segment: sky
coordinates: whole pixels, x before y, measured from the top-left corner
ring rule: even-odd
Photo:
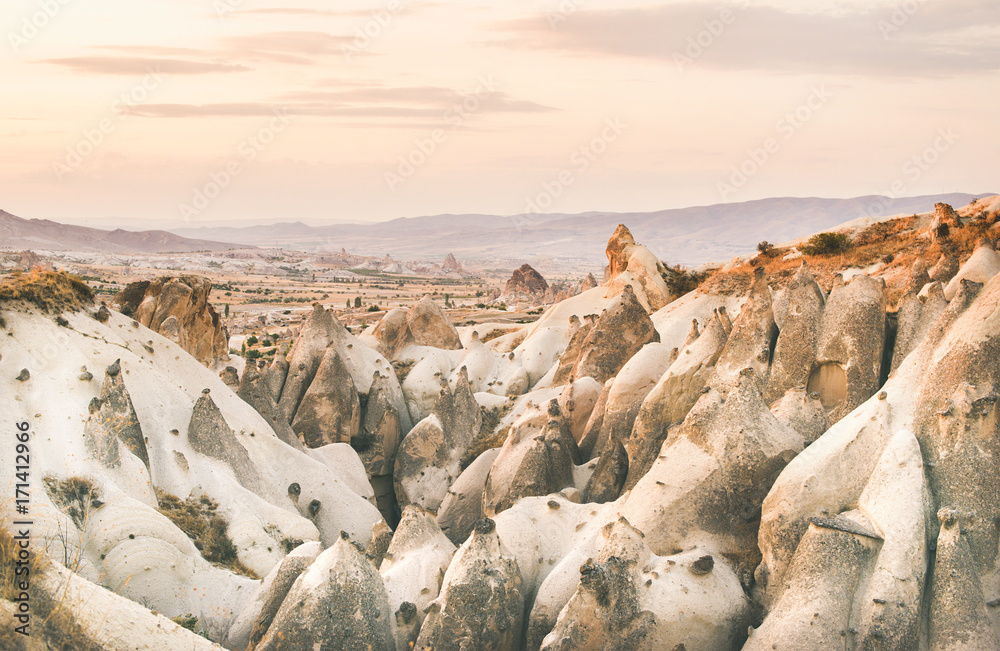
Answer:
[[[4,0],[0,19],[0,208],[19,216],[101,227],[140,228],[303,221],[308,223],[361,222],[434,214],[497,214],[649,211],[784,196],[840,197],[1000,191],[998,105],[1000,95],[1000,4],[993,0],[916,0],[860,2],[849,0],[700,1],[584,0],[292,0],[280,5],[274,0]]]

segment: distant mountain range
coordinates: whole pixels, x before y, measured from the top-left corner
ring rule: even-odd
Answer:
[[[62,224],[47,220],[25,220],[0,210],[0,249],[95,251],[114,253],[181,253],[255,247],[274,247],[311,252],[339,252],[378,257],[389,255],[398,260],[435,260],[452,253],[461,261],[481,267],[506,267],[559,261],[573,267],[601,269],[605,243],[620,222],[627,225],[637,240],[667,262],[689,265],[723,261],[754,251],[759,241],[785,242],[829,229],[859,217],[878,217],[931,211],[937,201],[960,207],[989,194],[977,195],[955,193],[897,199],[875,196],[847,199],[779,198],[641,213],[590,212],[579,214],[520,215],[510,217],[475,214],[403,218],[378,223],[311,226],[300,222],[247,226],[185,228],[146,231],[106,230]]]
[[[642,213],[604,213],[525,215],[509,217],[473,214],[402,218],[381,223],[310,226],[300,222],[244,227],[210,227],[171,229],[179,235],[309,251],[338,251],[342,248],[353,254],[380,256],[388,254],[398,259],[443,257],[450,251],[460,260],[476,262],[549,259],[569,259],[601,264],[604,245],[619,223],[626,224],[638,240],[665,261],[689,265],[728,260],[734,256],[754,251],[758,242],[766,240],[776,244],[803,237],[863,216],[876,217],[931,211],[938,201],[961,207],[984,195],[949,194],[893,199],[873,195],[850,199],[780,198]]]
[[[48,220],[24,219],[0,210],[0,248],[15,250],[29,249],[34,250],[73,251],[115,253],[184,253],[200,251],[213,251],[245,248],[246,245],[198,239],[190,239],[164,230],[130,231],[119,229],[109,231],[86,227],[64,224]]]

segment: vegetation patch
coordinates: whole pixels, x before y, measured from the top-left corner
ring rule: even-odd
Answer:
[[[251,578],[260,578],[238,560],[237,550],[228,535],[228,522],[217,513],[218,505],[215,501],[207,497],[182,499],[156,488],[156,494],[159,505],[158,510],[169,519],[189,537],[205,559],[212,563]]]
[[[99,500],[99,491],[88,478],[72,477],[62,480],[50,475],[43,477],[43,483],[50,498],[57,507],[69,516],[78,529],[82,530],[85,526],[91,509],[94,508],[95,500]]]
[[[804,255],[813,256],[833,255],[845,253],[851,248],[851,239],[846,233],[826,232],[814,235],[809,239],[807,243],[798,248]]]
[[[697,289],[712,275],[708,272],[701,272],[685,269],[679,265],[676,265],[671,267],[667,267],[665,273],[661,274],[671,295],[683,296]]]
[[[415,365],[415,360],[393,360],[391,364],[398,380],[401,385],[404,382]]]
[[[493,340],[505,335],[510,333],[509,332],[499,328],[497,328],[492,330],[485,335],[480,338],[481,343],[486,343]]]
[[[90,287],[80,278],[61,272],[35,270],[28,273],[15,272],[0,281],[0,304],[11,303],[25,303],[33,305],[47,313],[58,314],[67,310],[81,310],[84,306],[93,304],[94,294]]]

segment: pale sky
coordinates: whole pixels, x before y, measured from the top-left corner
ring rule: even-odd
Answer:
[[[897,195],[999,191],[1000,4],[993,0],[811,1],[469,0],[294,0],[280,7],[275,0],[4,0],[0,15],[0,208],[19,216],[106,227],[137,228],[287,221],[372,221],[441,213],[518,214],[535,205],[541,212],[644,211],[782,196],[846,197],[890,192]]]

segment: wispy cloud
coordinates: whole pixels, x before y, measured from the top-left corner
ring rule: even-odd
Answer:
[[[154,71],[165,74],[186,75],[241,72],[251,70],[247,66],[239,64],[156,57],[110,56],[82,56],[75,57],[48,59],[42,62],[66,67],[78,73],[127,75],[141,75]]]
[[[700,67],[723,70],[757,70],[782,73],[823,72],[877,76],[930,77],[1000,70],[1000,49],[995,40],[975,35],[977,31],[1000,29],[1000,5],[993,0],[954,0],[920,5],[898,30],[885,30],[885,25],[893,25],[893,7],[833,14],[817,12],[808,13],[755,4],[733,10],[737,20],[697,59]],[[530,47],[590,55],[613,55],[671,60],[684,53],[690,39],[706,28],[704,22],[712,18],[715,10],[708,5],[689,1],[617,10],[581,10],[555,30],[540,20],[517,20],[499,24],[498,29],[515,35],[501,44],[518,48]]]
[[[388,121],[404,120],[409,125],[431,125],[439,123],[446,111],[462,103],[465,96],[453,89],[433,86],[411,87],[394,87],[361,84],[355,86],[347,85],[335,90],[309,90],[289,92],[275,97],[274,101],[196,104],[146,104],[129,109],[133,116],[165,118],[270,116],[278,109],[292,115],[323,117],[344,117],[381,125]],[[552,107],[512,97],[502,92],[495,92],[481,101],[477,114],[500,113],[541,113],[557,110]]]

